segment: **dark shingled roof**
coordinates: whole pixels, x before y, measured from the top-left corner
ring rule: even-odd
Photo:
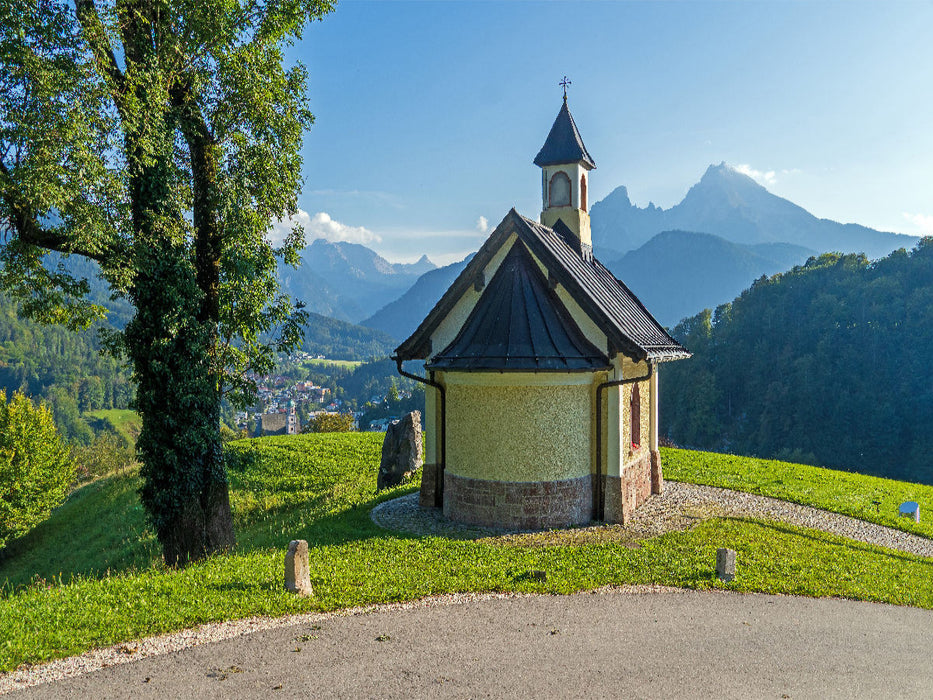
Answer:
[[[566,96],[560,111],[555,120],[544,144],[533,161],[535,165],[541,167],[552,165],[583,162],[591,169],[596,167],[595,162],[587,151],[568,108]]]
[[[553,290],[548,289],[547,280],[522,243],[514,245],[486,288],[457,337],[449,346],[434,356],[427,366],[428,370],[493,371],[593,371],[610,368],[609,359],[587,340]]]
[[[560,221],[555,230],[521,216],[513,208],[506,216],[413,334],[396,349],[396,355],[403,360],[426,359],[432,356],[431,335],[467,290],[480,279],[484,269],[495,254],[513,233],[544,266],[557,283],[562,285],[576,302],[607,336],[609,343],[608,356],[621,352],[635,361],[665,361],[689,357],[690,353],[674,340],[650,314],[632,292],[595,258],[582,256],[568,244],[568,232]]]

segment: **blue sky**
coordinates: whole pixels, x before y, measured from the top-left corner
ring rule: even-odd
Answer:
[[[532,163],[560,107],[562,75],[570,77],[569,106],[598,169],[591,175],[591,202],[625,184],[635,204],[669,207],[677,203],[710,165],[723,161],[750,174],[769,189],[820,216],[915,235],[933,232],[933,2],[771,2],[428,2],[342,0],[334,14],[311,26],[289,55],[308,66],[310,102],[316,119],[303,148],[305,184],[299,202],[308,235],[363,242],[392,260],[412,260],[425,253],[442,265],[475,249],[512,206],[529,217],[540,214],[539,171]]]

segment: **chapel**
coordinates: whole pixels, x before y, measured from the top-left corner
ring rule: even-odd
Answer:
[[[413,334],[395,352],[399,373],[426,383],[426,447],[420,497],[422,507],[441,507],[448,518],[468,524],[523,529],[562,527],[598,521],[625,523],[640,504],[664,487],[658,443],[659,364],[688,357],[689,353],[665,331],[632,292],[593,256],[587,196],[589,175],[597,166],[587,150],[568,107],[565,88],[563,103],[544,144],[532,162],[541,169],[542,213],[536,222],[511,209]],[[404,372],[402,361],[423,360],[426,378]]]

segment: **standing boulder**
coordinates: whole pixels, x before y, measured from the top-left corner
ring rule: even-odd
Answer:
[[[383,445],[381,462],[377,482],[377,489],[380,490],[395,486],[410,478],[423,464],[423,449],[420,411],[413,411],[398,421],[393,421],[388,427]]]

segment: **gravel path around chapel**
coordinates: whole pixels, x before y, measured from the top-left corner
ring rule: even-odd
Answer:
[[[703,519],[723,516],[759,518],[787,523],[823,531],[862,542],[926,557],[933,557],[933,540],[899,530],[831,512],[759,495],[706,486],[666,480],[663,494],[651,498],[636,511],[631,523],[626,525],[599,525],[563,531],[577,540],[585,540],[588,535],[603,537],[614,533],[620,538],[641,539],[658,535],[668,531],[686,529]],[[516,532],[490,528],[466,527],[447,519],[436,509],[423,509],[418,506],[418,494],[411,494],[379,505],[372,512],[373,522],[386,529],[428,535],[474,538],[502,535]]]
[[[420,637],[400,649],[394,644],[379,644],[380,637],[395,639],[395,632],[370,638],[359,663],[372,665],[372,678],[361,675],[353,652],[341,668],[310,666],[301,649],[328,647],[330,656],[319,661],[334,664],[341,650],[348,650],[345,635],[325,644],[313,644],[321,636],[316,630],[342,628],[342,635],[381,625],[387,629],[407,629],[406,616],[423,615],[417,611],[439,609],[431,623],[435,643],[464,647],[464,654],[478,647],[460,639],[472,623],[465,617],[481,610],[476,605],[496,607],[496,622],[489,625],[481,646],[513,648],[522,642],[519,636],[509,641],[499,621],[512,620],[520,628],[523,606],[542,610],[548,606],[555,626],[547,634],[561,634],[575,624],[574,646],[559,653],[572,656],[609,632],[595,626],[589,636],[584,623],[562,619],[563,609],[594,605],[601,598],[579,593],[576,596],[523,596],[517,594],[454,594],[405,603],[278,618],[253,618],[219,623],[95,650],[73,657],[0,675],[0,694],[31,688],[34,697],[251,697],[268,691],[285,690],[275,697],[299,696],[315,688],[314,697],[510,696],[509,689],[525,694],[535,688],[552,697],[575,696],[549,684],[548,675],[517,667],[491,685],[464,671],[470,664],[452,667],[434,679],[431,665],[437,652]],[[675,599],[695,607],[681,612],[691,621],[708,620],[696,632],[706,639],[719,639],[717,648],[694,649],[691,639],[676,639],[670,647],[694,655],[694,663],[707,670],[723,663],[733,674],[724,680],[708,673],[700,675],[711,683],[706,692],[694,684],[699,678],[693,670],[663,681],[650,654],[637,656],[645,648],[659,654],[654,637],[632,646],[632,662],[641,670],[627,687],[634,696],[680,695],[740,697],[750,688],[814,692],[818,680],[824,697],[902,696],[933,683],[933,667],[922,652],[924,676],[912,660],[917,647],[909,641],[920,625],[933,635],[933,612],[845,601],[695,592],[644,585],[602,589],[603,593],[656,598],[659,594],[685,594]],[[628,525],[597,525],[539,534],[468,527],[449,521],[437,509],[419,509],[417,493],[384,502],[372,510],[372,519],[379,527],[425,535],[469,538],[558,536],[584,542],[588,537],[637,540],[689,527],[708,517],[732,516],[768,519],[825,531],[862,542],[933,558],[933,540],[822,510],[734,490],[667,481],[663,496],[654,496],[639,509]],[[789,662],[803,663],[811,643],[826,653],[809,661],[827,668],[846,667],[846,686],[841,677],[792,673],[775,661],[769,675],[761,676],[763,659],[776,658],[772,639],[755,656],[754,648],[733,645],[727,629],[714,629],[722,601],[782,600],[795,612],[785,611],[801,628],[794,630],[795,644],[781,651]],[[816,634],[830,633],[830,642],[808,640],[806,628],[830,623],[796,609],[801,606],[850,606],[854,613],[839,609],[838,628],[813,630]],[[590,690],[616,693],[622,686],[604,686],[607,679],[595,668]],[[852,624],[863,624],[867,610],[884,631],[863,630],[853,639]],[[895,648],[903,655],[898,661],[898,676],[876,662],[891,658]],[[524,655],[546,654],[527,663],[548,664],[547,648],[530,645]],[[788,630],[778,631],[784,621],[768,619],[777,640],[783,640]],[[566,603],[522,603],[528,599],[565,599]],[[780,611],[785,604],[762,603],[762,611]],[[661,595],[660,615],[674,599]],[[525,633],[537,635],[544,629],[525,628]],[[624,613],[639,620],[638,608]],[[330,677],[333,684],[322,687],[316,684]],[[886,625],[905,616],[903,625]],[[296,637],[293,631],[303,626],[305,634]],[[241,675],[247,669],[263,672]]]

